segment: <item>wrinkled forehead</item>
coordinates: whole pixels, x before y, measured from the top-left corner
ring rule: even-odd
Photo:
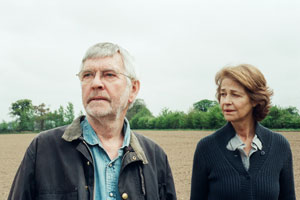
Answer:
[[[246,92],[245,87],[237,81],[231,78],[224,78],[221,82],[220,87],[220,91],[225,91],[242,92]]]
[[[111,56],[99,57],[94,57],[86,59],[83,64],[81,72],[82,71],[89,70],[94,70],[92,71],[99,70],[109,70],[120,71],[124,71],[124,65],[123,60],[120,54],[118,53],[115,54]]]

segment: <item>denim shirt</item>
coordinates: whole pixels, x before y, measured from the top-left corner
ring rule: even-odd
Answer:
[[[241,155],[242,162],[246,170],[248,171],[250,166],[250,159],[251,155],[257,151],[262,149],[262,144],[256,134],[255,135],[252,141],[251,145],[251,149],[248,156],[245,152],[244,149],[246,146],[238,135],[236,134],[228,143],[226,147],[227,149],[231,151],[235,151],[237,148],[240,153],[240,157]]]
[[[97,135],[89,123],[86,118],[80,123],[83,133],[83,137],[89,146],[94,160],[95,187],[94,188],[94,200],[121,200],[120,194],[118,188],[118,182],[123,154],[123,149],[127,146],[129,146],[130,136],[130,127],[127,119],[124,120],[123,131],[124,135],[124,139],[122,147],[118,151],[118,156],[113,160],[110,159]]]

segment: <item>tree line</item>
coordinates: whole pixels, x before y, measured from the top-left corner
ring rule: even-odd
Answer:
[[[223,126],[227,122],[224,118],[221,110],[219,106],[218,102],[205,99],[197,102],[193,104],[192,108],[186,113],[179,111],[172,111],[167,108],[164,108],[157,117],[153,116],[153,115],[147,107],[145,103],[142,99],[137,99],[131,108],[127,111],[127,118],[130,122],[131,129],[217,129]],[[283,108],[279,106],[272,106],[270,111],[266,118],[260,123],[268,128],[275,129],[300,129],[300,117],[299,110],[295,107],[291,107]]]
[[[12,103],[9,109],[10,111],[10,115],[16,119],[10,122],[3,121],[0,124],[0,133],[4,133],[25,131],[36,132],[46,130],[60,126],[66,125],[71,123],[74,119],[74,108],[73,104],[69,102],[65,109],[62,105],[56,110],[50,112],[50,108],[45,105],[45,103],[41,103],[40,105],[33,105],[31,100],[27,99],[21,99],[13,103]]]
[[[223,126],[226,122],[219,106],[218,102],[206,99],[194,103],[191,109],[187,113],[180,111],[173,111],[164,107],[158,116],[154,116],[147,107],[143,99],[137,99],[128,111],[126,116],[130,123],[131,129],[217,129]],[[73,104],[69,102],[65,108],[61,106],[56,110],[52,111],[43,103],[39,105],[33,105],[31,100],[27,99],[21,99],[11,104],[10,111],[10,115],[16,119],[10,122],[1,121],[0,125],[0,133],[5,133],[23,131],[33,131],[37,132],[69,124],[74,120],[74,108]],[[299,110],[295,107],[291,107],[283,108],[279,106],[272,106],[268,115],[260,124],[272,129],[300,129],[300,115]]]

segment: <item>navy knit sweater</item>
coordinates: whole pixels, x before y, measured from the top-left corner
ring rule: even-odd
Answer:
[[[262,150],[255,152],[250,158],[250,167],[248,171],[245,170],[238,150],[234,151],[227,150],[226,146],[229,140],[235,135],[235,131],[230,122],[213,134],[204,138],[198,143],[194,156],[191,190],[191,200],[275,200],[279,199],[292,200],[296,199],[294,185],[292,159],[292,155],[289,143],[282,135],[275,133],[264,127],[258,123],[256,125],[256,134],[261,141],[263,146]]]

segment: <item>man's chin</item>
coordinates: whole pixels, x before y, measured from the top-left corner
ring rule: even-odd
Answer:
[[[90,116],[97,118],[99,118],[107,116],[112,115],[112,110],[110,109],[104,108],[101,106],[102,107],[94,106],[88,106],[86,109],[86,113]]]

